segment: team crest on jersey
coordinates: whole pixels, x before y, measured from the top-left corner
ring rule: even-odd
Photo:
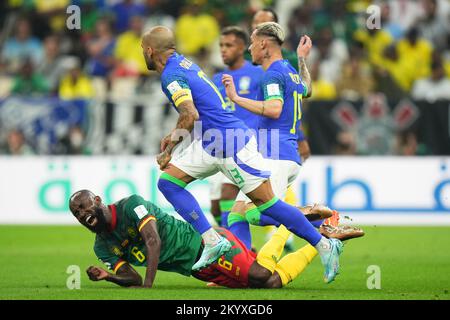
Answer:
[[[114,245],[111,249],[114,255],[118,256],[122,256],[123,254],[119,247],[115,246]]]
[[[186,59],[184,59],[180,62],[180,66],[186,69],[188,69],[192,66],[192,62],[185,58]]]
[[[239,81],[239,94],[248,94],[251,82],[251,78],[247,76],[243,76],[245,77],[241,77]]]
[[[297,74],[289,73],[290,76],[293,82],[297,84],[300,84],[300,76]]]
[[[131,227],[130,226],[127,230],[128,233],[131,238],[136,238],[137,234],[135,229]]]

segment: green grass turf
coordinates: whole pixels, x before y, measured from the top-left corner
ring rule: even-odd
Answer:
[[[322,269],[319,258],[315,259],[302,275],[284,288],[271,290],[251,289],[207,288],[203,282],[172,273],[158,272],[154,289],[126,289],[107,282],[90,282],[84,271],[89,265],[99,265],[92,249],[94,235],[79,226],[0,226],[0,237],[2,245],[0,252],[0,299],[208,299],[396,299],[450,299],[450,227],[365,227],[366,237],[347,242],[341,261],[341,273],[332,284],[327,285],[322,282]],[[67,270],[68,265],[79,265],[82,271],[80,290],[70,290],[66,288]],[[367,269],[371,264],[381,267],[381,290],[369,290],[366,285],[368,276]],[[253,232],[256,245],[260,247],[264,240],[264,231],[257,227]],[[301,240],[296,240],[296,246],[302,245]],[[144,268],[139,268],[140,272],[144,273]]]

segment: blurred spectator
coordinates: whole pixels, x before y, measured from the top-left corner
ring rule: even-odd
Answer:
[[[339,155],[356,155],[356,145],[354,136],[351,132],[347,131],[343,131],[339,132],[336,138],[336,143],[334,147],[334,154]]]
[[[352,54],[350,59],[343,67],[342,73],[340,78],[337,82],[337,90],[342,98],[350,100],[357,100],[366,98],[373,90],[374,84],[374,80],[372,76],[371,70],[369,65],[362,60],[357,54]]]
[[[206,5],[207,11],[211,13],[218,21],[221,26],[236,25],[247,19],[250,10],[249,5],[249,0],[207,0],[209,1],[194,0],[193,2],[199,5]]]
[[[177,51],[183,54],[190,55],[195,55],[203,48],[207,49],[219,38],[220,28],[218,22],[214,17],[207,13],[201,12],[200,6],[196,4],[184,7],[184,12],[177,21],[175,27],[175,33],[177,40]]]
[[[334,37],[331,28],[325,27],[316,33],[316,37],[313,41],[314,45],[311,51],[310,59],[311,63],[319,62],[320,64],[319,70],[320,78],[335,83],[341,73],[342,64],[348,60],[348,52],[347,47],[344,41],[338,38]]]
[[[69,129],[69,131],[58,143],[55,150],[57,154],[74,155],[86,155],[91,154],[91,151],[86,147],[85,142],[85,135],[82,129],[78,126],[74,126]]]
[[[418,18],[423,14],[423,10],[420,5],[419,1],[403,0],[390,0],[388,1],[390,8],[390,21],[397,23],[401,26],[402,30],[405,31],[409,29],[416,23]]]
[[[112,6],[111,10],[115,17],[115,30],[119,33],[125,32],[129,28],[132,23],[133,17],[140,15],[141,16],[148,14],[146,8],[142,3],[138,3],[133,0],[123,0]]]
[[[95,30],[98,20],[105,16],[112,18],[110,13],[107,11],[103,0],[98,1],[94,0],[77,0],[81,2],[79,5],[82,13],[81,18],[81,29],[85,35],[91,35]],[[74,0],[72,0],[73,4]]]
[[[391,45],[384,50],[384,54],[376,64],[375,64],[378,76],[378,89],[382,92],[386,92],[389,98],[393,98],[393,96],[400,98],[410,91],[413,79],[414,70],[414,66],[409,64],[410,62],[404,59],[400,59],[397,51],[395,45]],[[399,91],[394,87],[398,87]]]
[[[425,38],[432,43],[435,48],[439,50],[446,48],[447,42],[447,38],[450,31],[450,16],[449,9],[450,11],[450,6],[447,1],[427,0],[420,0],[424,10],[424,15],[419,24],[419,28],[421,36]]]
[[[130,21],[130,27],[128,31],[121,34],[117,39],[114,51],[114,55],[117,60],[116,70],[114,72],[116,76],[137,76],[140,74],[148,74],[147,67],[142,53],[141,42],[141,37],[143,30],[143,18],[140,16],[133,16]]]
[[[288,23],[289,29],[288,43],[289,43],[292,49],[294,49],[298,46],[299,36],[303,35],[307,35],[312,36],[314,32],[314,29],[312,21],[312,16],[311,7],[307,3],[300,6],[293,11]]]
[[[30,155],[34,154],[34,152],[32,148],[27,144],[24,136],[22,132],[14,129],[8,133],[7,140],[7,145],[6,154],[13,155]]]
[[[443,61],[444,67],[444,69],[447,77],[450,78],[450,50],[444,57],[444,63]],[[450,41],[450,35],[449,37],[449,43]]]
[[[312,86],[313,94],[310,99],[313,100],[333,100],[337,98],[337,94],[336,89],[334,83],[322,78],[320,78],[319,73],[319,63],[317,62],[313,64],[310,70],[311,74]]]
[[[23,64],[18,75],[14,79],[14,83],[12,88],[11,93],[21,95],[28,95],[47,94],[49,91],[49,86],[45,78],[40,74],[34,71],[34,67],[30,59],[26,59]]]
[[[438,100],[442,99],[446,99],[450,100],[450,79],[446,77],[442,63],[439,59],[438,61],[433,61],[431,69],[432,69],[430,77],[422,79],[416,81],[412,90],[412,98],[419,100],[426,100],[432,103]]]
[[[395,154],[403,156],[408,156],[423,155],[427,154],[426,146],[422,144],[418,143],[417,135],[411,130],[405,130],[398,133],[396,137]]]
[[[13,37],[6,40],[1,55],[2,60],[1,62],[8,73],[17,73],[24,59],[31,58],[34,65],[37,65],[42,60],[43,56],[42,44],[38,39],[33,37],[30,24],[26,18],[19,18],[16,23]]]
[[[312,2],[320,3],[323,2],[322,6],[315,9],[316,13],[314,19],[314,31],[326,27],[331,28],[333,35],[346,43],[350,43],[352,41],[354,32],[358,29],[358,22],[355,13],[350,10],[351,2],[359,2],[362,6],[364,12],[370,4],[370,2],[366,0],[363,1],[359,0],[348,1],[348,0],[317,0]]]
[[[393,39],[396,41],[403,37],[404,33],[404,30],[398,21],[394,20],[391,19],[391,4],[388,2],[383,2],[381,5],[381,19],[382,29],[387,30]]]
[[[70,61],[67,61],[66,63],[70,70],[68,72],[62,79],[59,88],[59,97],[64,100],[85,99],[91,99],[94,95],[94,91],[90,79],[86,75],[81,72],[80,66],[80,62],[76,57]]]
[[[89,57],[90,57],[86,64],[87,73],[92,76],[106,77],[114,67],[114,57],[115,39],[109,21],[105,19],[102,19],[97,21],[95,28],[95,37],[87,43],[86,47]]]
[[[383,55],[384,51],[387,47],[393,43],[393,39],[391,35],[386,31],[382,29],[371,29],[367,30],[365,29],[361,29],[356,31],[354,35],[355,40],[361,42],[367,51],[369,62],[375,64],[380,64],[383,59]]]
[[[148,30],[154,26],[159,25],[163,25],[173,30],[174,30],[176,13],[179,9],[170,11],[163,10],[168,3],[174,4],[183,0],[173,0],[169,1],[159,0],[146,0],[146,4],[150,13],[145,19],[144,30]]]
[[[397,52],[400,60],[403,65],[407,65],[415,71],[412,74],[412,81],[429,75],[430,69],[431,57],[432,51],[432,47],[430,43],[426,40],[422,38],[419,38],[418,28],[411,28],[408,32],[406,38],[400,40],[397,45]],[[410,88],[405,87],[406,91]]]
[[[44,77],[48,85],[51,92],[57,92],[58,85],[61,77],[65,70],[63,57],[60,56],[60,52],[59,41],[58,37],[52,35],[45,38],[44,43],[44,57],[42,61],[36,66],[36,71]]]
[[[36,12],[42,17],[46,19],[49,23],[49,24],[53,31],[58,31],[63,29],[66,25],[66,21],[67,17],[66,12],[67,7],[70,5],[70,0],[34,0]]]

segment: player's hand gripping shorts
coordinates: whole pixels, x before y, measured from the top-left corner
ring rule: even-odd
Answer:
[[[192,177],[200,180],[213,175],[220,171],[234,184],[239,187],[244,194],[246,194],[254,190],[270,177],[270,169],[266,167],[266,163],[258,150],[258,146],[254,135],[245,146],[232,157],[224,158],[213,157],[204,150],[201,140],[195,140],[188,144],[182,142],[174,151],[170,163]]]
[[[219,258],[217,262],[193,274],[194,277],[203,281],[215,283],[222,286],[233,288],[247,288],[249,285],[249,272],[251,265],[256,261],[256,254],[250,250],[236,237],[227,229],[216,227],[216,231],[227,239],[232,243],[232,249],[224,255]]]

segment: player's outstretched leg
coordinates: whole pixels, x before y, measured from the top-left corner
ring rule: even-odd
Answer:
[[[201,257],[194,265],[192,269],[195,271],[207,266],[217,260],[218,258],[231,249],[231,243],[226,239],[221,236],[215,231],[207,220],[198,203],[191,193],[185,190],[187,183],[174,177],[168,173],[164,172],[161,176],[158,182],[158,188],[181,216],[188,222],[201,234],[205,244]]]
[[[290,235],[290,231],[281,225],[267,242],[263,246],[257,256],[256,260],[257,264],[252,267],[250,276],[251,282],[251,286],[255,287],[270,288],[281,288],[297,277],[301,273],[303,272],[317,254],[317,250],[309,244],[301,249],[287,255],[280,260],[281,255],[286,242]]]
[[[245,217],[245,206],[246,208],[245,202],[241,201],[237,201],[233,206],[232,210],[228,216],[228,229],[237,237],[243,242],[248,249],[251,249],[252,241],[249,224]]]
[[[269,216],[285,226],[294,234],[306,240],[317,249],[320,255],[322,263],[325,269],[324,276],[324,280],[327,284],[334,280],[339,271],[339,257],[343,250],[342,242],[336,239],[328,239],[322,236],[307,219],[296,207],[289,205],[275,197],[268,201],[267,200],[273,193],[270,186],[270,182],[266,181],[253,191],[246,195],[258,206],[260,214]]]

